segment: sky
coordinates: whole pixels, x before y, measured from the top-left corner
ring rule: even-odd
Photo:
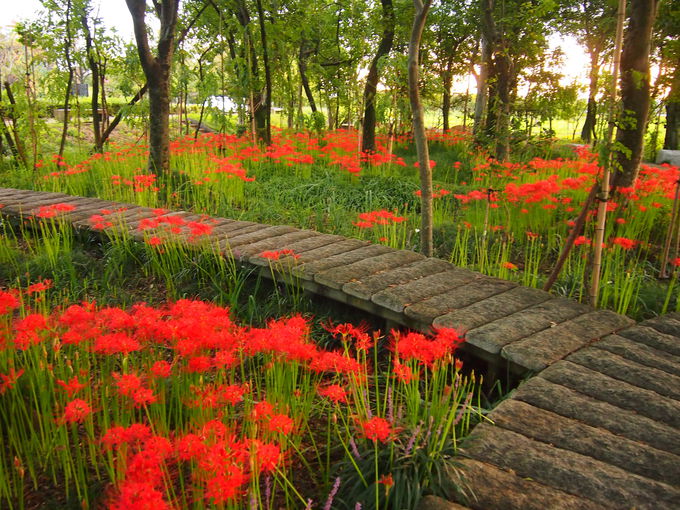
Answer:
[[[573,83],[575,79],[583,84],[587,83],[588,59],[582,48],[571,38],[563,38],[555,36],[551,40],[551,47],[561,46],[564,53],[564,64],[562,72],[566,77],[561,81],[565,84]],[[99,15],[102,19],[105,26],[115,28],[120,36],[125,40],[130,41],[134,40],[131,17],[127,8],[125,0],[92,0],[96,13],[99,8]],[[39,0],[3,0],[4,5],[0,11],[0,30],[6,30],[19,20],[35,18],[41,7]],[[467,80],[461,80],[454,87],[454,92],[464,93],[467,87]],[[474,80],[471,80],[471,88],[474,89]]]

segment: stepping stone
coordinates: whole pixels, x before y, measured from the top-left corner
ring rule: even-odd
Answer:
[[[680,376],[680,356],[676,356],[649,346],[643,343],[628,339],[619,335],[610,335],[592,345],[599,349],[603,349],[643,365],[661,370],[673,375]]]
[[[640,414],[633,410],[628,410],[594,398],[562,385],[551,382],[541,376],[532,378],[521,384],[513,394],[513,399],[523,401],[535,406],[569,418],[575,419],[593,427],[598,427],[635,441],[647,444],[656,449],[669,452],[680,456],[680,443],[677,439],[680,431],[670,426],[656,421]]]
[[[516,312],[484,324],[469,331],[466,336],[467,342],[487,352],[494,353],[500,353],[502,348],[507,345],[542,331],[552,328],[565,321],[588,312],[590,308],[574,301],[562,298],[553,298],[529,307],[525,307]],[[504,294],[498,295],[501,299]]]
[[[464,503],[476,510],[508,510],[512,509],[531,510],[598,510],[611,509],[611,505],[602,505],[578,495],[573,495],[556,488],[540,483],[531,477],[520,477],[511,469],[503,469],[486,462],[470,459],[457,459],[455,463],[458,467],[454,479],[457,485],[470,495]]]
[[[565,358],[569,361],[634,385],[638,387],[647,389],[676,400],[680,400],[680,377],[668,373],[651,367],[647,367],[605,350],[594,348],[589,348],[580,350]]]
[[[652,509],[680,507],[680,490],[663,483],[628,472],[620,468],[571,451],[555,447],[502,428],[484,423],[476,426],[467,441],[464,454],[471,458],[496,465],[500,468],[512,470],[517,476],[533,480],[581,497],[585,497],[603,505],[618,508]]]
[[[675,428],[680,428],[680,402],[663,396],[653,391],[636,386],[568,361],[562,361],[551,366],[541,372],[539,376],[553,382],[573,389],[581,393],[622,408],[631,410]]]
[[[263,228],[235,235],[228,238],[227,242],[230,249],[235,252],[234,248],[244,245],[249,245],[266,239],[278,237],[299,230],[292,227],[282,225],[278,226],[273,226],[263,225]]]
[[[578,316],[572,319],[513,343],[503,348],[501,354],[505,358],[530,370],[539,371],[594,340],[631,325],[634,321],[626,317],[607,310],[598,310]]]
[[[680,356],[680,339],[672,333],[674,326],[671,320],[667,320],[662,323],[660,322],[645,321],[642,325],[632,327],[618,333],[619,335],[629,339],[669,353],[675,356]],[[648,324],[653,327],[647,327],[643,324]],[[665,327],[665,331],[660,330],[661,327]]]
[[[304,253],[313,250],[324,247],[343,240],[341,236],[322,234],[314,232],[316,235],[310,236],[310,237],[289,243],[285,248],[293,250],[299,256]],[[250,257],[249,262],[256,265],[265,266],[269,266],[270,260],[262,258],[256,255]],[[306,230],[302,232],[313,232]]]
[[[503,293],[516,286],[515,283],[493,278],[475,280],[475,281],[455,288],[449,292],[429,298],[404,308],[405,315],[423,323],[430,323],[436,318],[450,312],[467,307],[495,295]]]
[[[278,251],[291,249],[290,245],[298,241],[319,236],[322,234],[308,230],[298,230],[273,238],[267,239],[248,245],[241,246],[234,250],[234,256],[240,259],[250,261],[261,258],[258,255],[265,251]]]
[[[440,295],[464,284],[488,278],[478,273],[452,266],[450,270],[443,272],[423,277],[413,281],[388,288],[373,295],[371,299],[374,303],[395,312],[402,313],[405,307],[436,295]]]
[[[437,327],[453,327],[463,332],[471,330],[539,304],[553,298],[549,293],[536,289],[519,286],[455,311],[450,312],[435,319],[432,323]]]
[[[359,260],[383,254],[392,250],[384,246],[367,244],[358,240],[350,239],[321,247],[301,254],[298,260],[298,265],[294,271],[298,277],[308,280],[313,280],[314,275],[319,272],[334,267],[350,264]]]
[[[372,275],[359,278],[355,281],[351,281],[342,286],[342,290],[348,294],[365,300],[369,300],[373,294],[394,286],[413,281],[423,277],[444,272],[450,270],[453,266],[449,263],[439,259],[431,258],[427,258],[396,268],[391,268]]]
[[[424,259],[423,255],[411,251],[403,250],[391,251],[384,254],[362,260],[346,265],[338,266],[316,273],[314,277],[315,281],[330,288],[341,289],[344,284],[363,277],[367,277],[388,269],[400,267]]]
[[[657,449],[645,444],[622,437],[605,430],[587,425],[578,420],[564,417],[515,399],[503,401],[489,416],[496,426],[522,434],[530,438],[556,447],[585,455],[627,471],[671,485],[680,485],[680,456]]]

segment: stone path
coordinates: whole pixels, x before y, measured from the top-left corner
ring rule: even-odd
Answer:
[[[477,425],[464,448],[465,459],[460,462],[462,483],[467,484],[473,494],[465,503],[475,509],[613,508],[626,509],[680,509],[680,314],[669,314],[625,329],[596,341],[553,364],[519,386],[510,399],[503,402],[488,416],[492,423]]]
[[[281,276],[294,275],[306,290],[361,309],[399,325],[425,331],[438,326],[456,327],[466,333],[466,350],[489,363],[490,367],[524,375],[536,373],[489,415],[490,421],[476,426],[465,447],[458,481],[466,487],[469,498],[453,503],[429,497],[422,508],[459,509],[466,505],[473,509],[614,508],[680,508],[680,315],[672,314],[636,325],[628,318],[457,267],[441,260],[352,239],[284,226],[274,226],[214,217],[209,241],[243,265],[269,275],[271,261],[261,256],[266,250],[293,250],[299,258],[285,258],[276,263]],[[60,194],[0,188],[0,214],[17,219],[32,217],[41,207],[65,202],[77,208],[63,217],[79,229],[93,229],[90,217],[104,209],[119,210],[105,218],[140,242],[150,235],[137,229],[142,221],[158,215],[150,208]],[[167,213],[191,221],[206,221],[202,216],[182,211]]]

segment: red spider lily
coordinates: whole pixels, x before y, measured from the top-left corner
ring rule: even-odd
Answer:
[[[395,432],[390,423],[385,419],[377,416],[363,422],[359,422],[359,425],[364,436],[368,439],[375,442],[379,441],[383,443],[388,442],[394,434]]]
[[[82,423],[85,419],[88,416],[92,413],[92,409],[88,403],[88,402],[82,399],[74,399],[65,406],[64,412],[62,417],[60,420],[61,423]]]
[[[172,508],[164,499],[163,493],[155,488],[153,484],[143,481],[126,481],[119,487],[119,493],[115,499],[109,503],[109,510],[127,510],[131,509],[148,510],[169,510]]]
[[[108,429],[101,438],[101,442],[106,450],[116,448],[123,444],[143,442],[144,441],[151,436],[151,430],[149,426],[141,423],[134,423],[127,427],[117,426],[113,426]]]
[[[43,292],[48,289],[52,287],[53,283],[49,278],[31,285],[26,289],[26,293],[30,295],[31,294],[39,292]]]
[[[418,374],[414,374],[411,368],[407,365],[400,363],[398,359],[394,357],[393,364],[394,376],[400,381],[405,384],[408,384],[412,381],[418,379]]]
[[[14,324],[15,333],[14,340],[15,347],[20,350],[25,350],[31,345],[39,344],[41,341],[40,333],[49,329],[47,318],[41,314],[34,313],[28,315],[21,319],[16,320]]]
[[[286,435],[290,434],[293,430],[294,424],[294,420],[285,414],[271,414],[265,424],[266,429],[270,432],[277,432]]]
[[[142,346],[137,340],[122,332],[100,335],[95,341],[93,348],[93,352],[107,355],[122,354],[126,355],[135,351],[141,350]]]
[[[514,264],[512,262],[506,261],[501,264],[501,267],[514,271],[518,270],[518,267]]]
[[[282,257],[291,257],[296,260],[300,258],[300,255],[296,254],[294,250],[288,249],[281,249],[283,250],[271,251],[263,251],[258,255],[259,257],[271,260],[278,260]]]
[[[0,290],[0,315],[6,314],[19,307],[21,303],[17,297],[15,292],[11,292],[5,291]]]
[[[630,239],[622,237],[616,237],[611,239],[611,243],[619,246],[625,250],[629,250],[635,247],[637,241]]]
[[[387,474],[389,475],[382,475],[378,481],[379,484],[383,484],[384,485],[388,488],[394,485],[394,480],[392,474]]]
[[[13,368],[10,368],[8,374],[0,374],[0,394],[4,394],[8,390],[13,389],[19,377],[24,373],[24,368],[17,371]]]
[[[341,403],[347,403],[347,394],[346,390],[337,384],[333,384],[324,387],[320,387],[316,390],[319,396],[327,398],[336,404]]]
[[[35,216],[41,218],[49,218],[57,216],[57,214],[62,213],[74,211],[77,208],[71,204],[59,203],[45,206],[41,206]]]
[[[258,440],[250,440],[251,450],[251,456],[254,460],[256,468],[261,473],[274,471],[280,462],[282,457],[281,451],[279,445],[272,443],[264,443]]]
[[[144,387],[141,378],[135,374],[123,374],[113,373],[113,377],[117,381],[116,384],[119,394],[129,397],[134,401],[135,407],[139,407],[156,402],[157,398],[153,393],[152,390]]]
[[[574,246],[578,246],[584,244],[588,246],[592,245],[592,241],[588,238],[582,235],[577,237],[574,241]]]
[[[463,341],[463,340],[453,328],[442,328],[437,331],[434,339],[429,339],[424,335],[419,333],[411,332],[403,334],[393,330],[391,334],[392,345],[391,348],[398,358],[406,361],[414,359],[428,367],[433,368],[436,362],[450,361],[451,356]]]
[[[89,222],[93,229],[98,230],[102,230],[113,227],[113,222],[106,220],[105,215],[95,214],[89,217]]]
[[[151,372],[155,377],[162,378],[166,378],[170,376],[172,372],[172,368],[171,364],[164,360],[160,360],[155,362],[151,368]]]
[[[159,237],[157,236],[153,236],[146,240],[147,244],[151,246],[159,246],[163,244],[163,240]]]
[[[86,387],[86,383],[80,383],[77,376],[73,376],[68,382],[68,383],[62,380],[58,379],[56,381],[57,384],[66,390],[68,397],[70,398],[81,390]]]

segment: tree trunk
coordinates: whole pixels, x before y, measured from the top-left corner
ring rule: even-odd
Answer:
[[[99,66],[94,56],[91,33],[88,24],[87,16],[84,12],[81,19],[85,35],[86,50],[88,65],[90,69],[92,77],[92,111],[94,142],[94,148],[96,152],[102,152],[103,148],[101,130],[101,121],[99,111],[99,87],[100,83]]]
[[[65,16],[66,38],[65,36],[64,47],[65,59],[67,64],[68,74],[64,103],[64,117],[61,137],[59,149],[59,156],[62,156],[64,151],[66,139],[68,131],[70,98],[72,91],[74,71],[70,53],[72,41],[71,30],[71,0],[67,0]]]
[[[669,150],[678,150],[678,140],[680,132],[680,64],[676,63],[676,67],[673,75],[673,79],[670,92],[666,100],[666,133],[663,148]]]
[[[589,76],[589,93],[586,116],[582,130],[581,135],[582,140],[586,143],[590,143],[596,139],[597,108],[596,97],[598,89],[599,67],[599,49],[591,48],[590,53],[591,62]]]
[[[631,0],[627,29],[625,34],[621,62],[621,73],[620,77],[622,106],[622,116],[618,123],[616,142],[625,148],[617,152],[617,158],[620,169],[614,176],[612,184],[613,188],[631,186],[637,177],[643,149],[644,136],[649,108],[650,82],[649,59],[652,32],[658,0]]]
[[[307,68],[307,59],[310,51],[306,49],[306,42],[304,39],[301,43],[298,58],[298,66],[302,85],[311,109],[313,113],[317,111],[315,100],[310,86],[306,72]]]
[[[491,59],[489,43],[483,37],[481,45],[481,52],[480,73],[475,75],[477,86],[477,92],[475,102],[475,106],[473,132],[476,136],[481,133],[488,102],[488,71],[489,63]]]
[[[272,84],[266,33],[264,14],[261,0],[256,0],[260,29],[262,48],[263,63],[265,72],[265,96],[262,102],[263,114],[265,126],[264,126],[262,138],[266,145],[271,145],[271,104]]]
[[[448,58],[447,65],[445,70],[442,74],[442,82],[443,88],[442,105],[443,127],[443,132],[448,132],[450,128],[449,120],[451,101],[452,69],[451,71],[452,62],[452,58]]]
[[[424,112],[419,93],[419,59],[420,43],[428,12],[431,4],[431,0],[413,0],[415,9],[414,19],[409,46],[408,67],[409,95],[413,118],[413,132],[418,156],[421,192],[421,229],[420,233],[421,251],[425,256],[431,257],[433,253],[433,204],[432,173],[429,161],[429,153],[424,122]]]
[[[375,151],[375,135],[376,119],[375,100],[379,78],[378,66],[381,58],[389,54],[393,43],[395,31],[395,18],[392,0],[381,0],[382,10],[382,14],[383,34],[377,51],[370,65],[363,96],[364,109],[361,152],[371,152]]]

